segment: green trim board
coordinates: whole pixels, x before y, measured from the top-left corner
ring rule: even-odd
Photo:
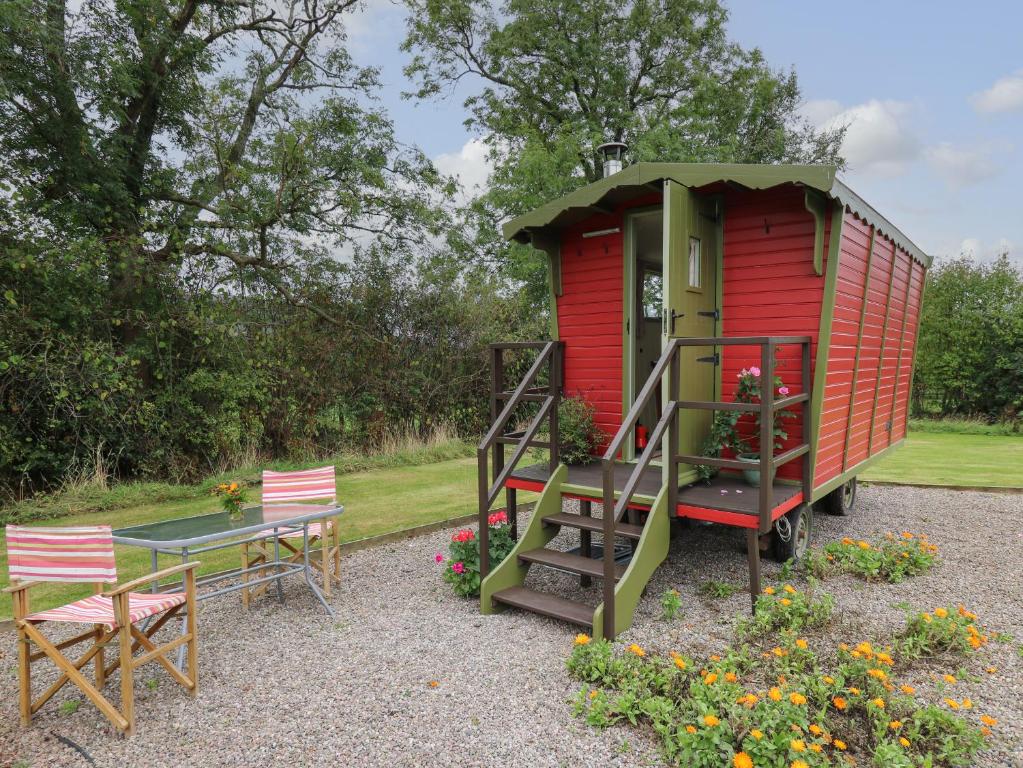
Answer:
[[[811,395],[810,412],[810,440],[811,488],[815,481],[818,441],[823,419],[823,404],[830,353],[833,321],[837,299],[837,281],[841,257],[841,243],[845,214],[844,205],[833,203],[825,284],[820,323],[818,332],[817,353],[814,370],[813,390]]]
[[[807,188],[804,193],[804,206],[812,215],[815,223],[814,246],[814,268],[817,275],[823,275],[824,249],[824,227],[826,203],[825,197]]]
[[[546,229],[556,229],[583,219],[597,210],[606,210],[607,203],[616,204],[646,193],[659,182],[670,181],[692,188],[727,182],[753,189],[765,189],[785,184],[801,185],[840,202],[856,215],[887,236],[925,266],[930,266],[932,259],[895,226],[837,178],[837,167],[824,165],[793,165],[686,163],[641,163],[628,166],[618,173],[584,186],[535,210],[512,219],[503,225],[503,234],[508,239],[529,242]]]
[[[842,469],[846,471],[853,422],[855,401],[858,387],[858,377],[868,301],[876,234],[876,229],[871,226],[871,230],[862,299],[857,336],[857,345],[854,360],[853,375],[850,390],[849,407],[842,460]]]
[[[561,464],[549,478],[538,498],[528,525],[516,544],[505,560],[493,567],[480,586],[481,613],[492,614],[503,610],[504,606],[495,603],[492,597],[495,593],[507,588],[522,585],[530,567],[528,563],[521,563],[518,558],[519,553],[544,547],[554,538],[560,530],[558,526],[543,526],[543,518],[560,513],[562,505],[562,487],[567,477],[568,471],[566,465]]]
[[[635,610],[652,575],[667,557],[670,544],[670,518],[668,506],[668,487],[663,485],[651,508],[641,536],[626,570],[615,586],[614,593],[614,629],[616,637],[631,626]],[[602,602],[593,613],[593,636],[598,639],[602,637],[604,606]]]
[[[887,454],[903,445],[905,438],[901,438],[876,454],[868,457],[851,468],[845,470],[840,474],[812,491],[812,502],[815,502],[862,472],[870,466],[886,456]]]

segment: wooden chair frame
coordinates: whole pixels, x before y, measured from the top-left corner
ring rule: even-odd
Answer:
[[[341,584],[341,561],[340,516],[325,519],[321,524],[321,534],[308,536],[310,549],[319,542],[319,549],[310,551],[310,562],[323,578],[323,593],[328,599],[331,595],[331,582]],[[247,582],[252,568],[271,564],[275,559],[273,544],[272,538],[246,542],[241,547],[242,581]],[[287,551],[282,553],[284,562],[295,563],[305,562],[301,545],[293,546],[291,542],[298,540],[279,537],[279,546]],[[266,592],[271,582],[264,582],[251,588],[241,589],[243,607],[249,608],[252,600]],[[261,569],[255,572],[258,579],[265,575],[265,571]]]
[[[74,683],[97,708],[126,736],[133,735],[135,727],[134,700],[134,671],[155,660],[193,697],[198,691],[196,596],[194,569],[199,563],[188,562],[152,573],[105,591],[105,584],[95,584],[96,593],[111,599],[117,627],[111,631],[105,624],[99,624],[64,641],[53,643],[38,628],[47,621],[30,621],[29,588],[44,581],[16,582],[2,591],[12,594],[14,619],[18,637],[19,709],[22,727],[29,726],[33,715],[68,682]],[[181,573],[187,601],[151,617],[155,619],[144,631],[129,622],[129,593],[142,585]],[[31,698],[31,665],[46,657],[64,673],[36,699]],[[153,635],[171,619],[180,613],[183,607],[186,611],[186,632],[158,647],[152,641]],[[117,708],[101,691],[109,675],[120,668],[121,709]],[[187,643],[187,674],[182,673],[165,655]],[[70,660],[62,651],[90,640],[93,644],[76,660]],[[114,641],[118,646],[118,658],[109,664],[105,664],[105,648]],[[92,660],[94,667],[94,682],[90,682],[81,671]],[[134,656],[141,647],[145,653]]]

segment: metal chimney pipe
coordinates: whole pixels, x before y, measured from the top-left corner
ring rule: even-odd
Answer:
[[[625,143],[612,141],[599,145],[597,151],[602,155],[603,176],[605,178],[622,170],[624,163],[624,155],[628,148]]]

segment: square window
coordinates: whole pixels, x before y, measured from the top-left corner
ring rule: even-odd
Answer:
[[[701,288],[701,244],[700,239],[690,236],[689,243],[688,283],[690,288]]]

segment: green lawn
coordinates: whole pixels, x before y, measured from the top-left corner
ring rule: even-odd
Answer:
[[[1023,488],[1023,436],[942,433],[938,432],[911,432],[904,445],[864,473],[861,479],[887,482],[985,487],[1008,487]]]
[[[397,467],[340,475],[337,480],[339,498],[346,508],[341,525],[342,541],[351,541],[465,515],[476,512],[476,458],[461,458],[416,466]],[[85,513],[45,521],[45,525],[73,525],[109,524],[115,528],[165,519],[217,511],[217,500],[208,496]],[[48,584],[35,587],[31,593],[33,610],[46,608],[89,594],[90,588],[70,585]],[[117,553],[118,572],[122,582],[149,571],[149,551],[119,545]],[[213,572],[240,565],[240,555],[238,547],[200,555],[201,572]],[[7,585],[6,549],[3,532],[0,528],[0,587]],[[0,619],[10,618],[10,600],[5,594],[0,601]],[[173,564],[173,558],[160,558],[163,565]]]

